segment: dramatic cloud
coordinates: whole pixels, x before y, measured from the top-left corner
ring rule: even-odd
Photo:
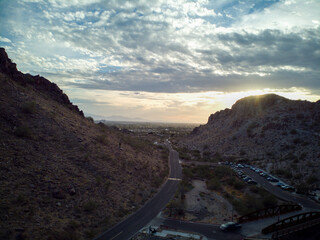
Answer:
[[[73,94],[77,89],[82,92],[82,98],[89,100],[89,92],[101,90],[100,98],[113,92],[142,92],[174,98],[174,93],[195,95],[206,92],[238,92],[261,89],[304,89],[311,94],[320,94],[320,18],[318,13],[320,2],[315,0],[303,1],[275,1],[189,0],[128,1],[78,0],[67,1],[57,0],[0,1],[0,45],[6,48],[10,56],[22,71],[43,75],[56,83],[69,93],[71,98],[80,99]],[[206,105],[212,112],[222,107],[194,98],[200,106]],[[176,113],[186,111],[189,106],[173,101]],[[136,105],[145,110],[138,114],[149,114],[152,108],[143,108],[143,101]],[[163,98],[156,100],[169,112],[170,108]],[[118,105],[109,100],[106,109],[117,105],[120,112],[124,105]],[[206,115],[197,119],[207,119]]]

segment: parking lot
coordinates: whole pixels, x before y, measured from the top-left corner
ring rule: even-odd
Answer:
[[[278,178],[268,173],[263,170],[256,167],[245,164],[235,164],[226,162],[223,164],[230,166],[233,170],[236,175],[248,184],[258,184],[265,189],[279,198],[286,201],[293,202],[301,205],[305,208],[310,209],[315,209],[320,210],[320,204],[319,204],[305,196],[296,193],[294,188],[282,181]]]

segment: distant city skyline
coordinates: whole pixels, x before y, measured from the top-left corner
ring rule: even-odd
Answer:
[[[206,123],[210,114],[222,109],[231,107],[238,99],[246,96],[273,93],[292,99],[315,101],[320,99],[320,1],[313,0],[305,1],[294,0],[244,1],[220,0],[213,1],[203,0],[112,1],[94,0],[0,0],[0,46],[5,48],[10,58],[16,63],[19,70],[33,74],[39,74],[54,82],[67,93],[71,101],[82,109],[85,113],[108,117],[117,115],[135,119],[139,118],[159,122]]]

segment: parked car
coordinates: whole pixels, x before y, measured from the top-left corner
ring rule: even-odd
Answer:
[[[246,176],[242,179],[247,182],[250,180],[252,180],[251,177],[247,176]]]
[[[291,186],[287,185],[284,185],[280,187],[284,190],[291,191],[295,191],[295,188]]]
[[[248,182],[246,183],[251,184],[257,184],[257,182],[253,180],[248,180]]]
[[[271,177],[270,176],[271,179],[267,181],[274,182],[279,182],[279,180],[275,178]]]
[[[238,230],[242,227],[241,224],[233,222],[227,222],[229,223],[222,224],[220,225],[220,229],[223,231],[234,231]]]

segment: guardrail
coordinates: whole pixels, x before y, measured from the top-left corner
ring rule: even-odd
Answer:
[[[280,233],[275,233],[275,238],[276,236],[277,235],[285,235],[290,233],[294,231],[294,230],[297,231],[301,230],[299,226],[301,226],[303,230],[304,229],[313,226],[317,223],[320,223],[320,212],[306,212],[308,213],[303,213],[286,218],[271,225],[261,230],[263,234],[267,234],[278,231]]]
[[[309,228],[316,225],[320,224],[320,218],[318,219],[312,220],[305,223],[304,223],[287,228],[276,232],[272,234],[272,239],[278,239],[286,235],[299,231]]]
[[[295,204],[285,204],[283,205],[276,206],[274,207],[261,209],[238,218],[238,222],[241,223],[249,221],[253,221],[259,219],[275,216],[290,212],[297,211],[301,210],[303,208],[299,205]]]

